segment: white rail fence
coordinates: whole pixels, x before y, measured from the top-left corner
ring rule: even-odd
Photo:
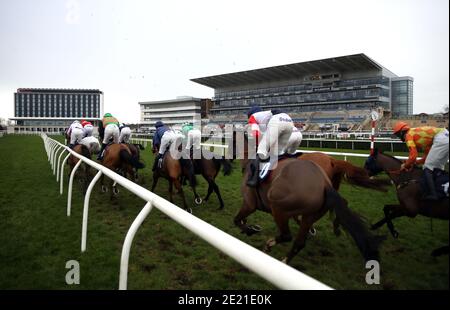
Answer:
[[[348,157],[355,157],[366,158],[371,154],[367,153],[358,153],[336,152],[323,151],[309,150],[304,150],[300,149],[296,152],[308,153],[312,153],[319,152],[329,155],[334,156],[343,156],[346,162]],[[207,143],[201,143],[201,146],[206,147],[213,149],[213,151],[223,155],[225,154],[225,149],[227,149],[228,145],[217,144]],[[150,139],[146,139],[133,137],[129,140],[133,143],[141,143],[145,147],[153,141]],[[409,157],[403,156],[395,156],[396,158],[401,159],[406,159]],[[219,149],[220,150],[216,150],[216,148]]]
[[[88,187],[84,200],[82,228],[81,252],[86,251],[87,243],[88,213],[90,196],[93,188],[102,174],[110,178],[145,201],[145,205],[133,222],[126,235],[121,254],[119,285],[120,290],[127,289],[128,268],[130,251],[134,236],[144,220],[154,207],[219,250],[223,252],[247,268],[281,289],[305,289],[326,290],[331,288],[287,265],[233,237],[194,216],[159,196],[121,176],[101,165],[78,154],[54,139],[49,138],[46,134],[41,134],[54,175],[56,173],[56,180],[60,182],[60,194],[63,194],[63,186],[64,166],[70,154],[80,159],[72,171],[69,180],[67,208],[67,215],[70,216],[71,209],[72,189],[74,175],[82,162],[90,166],[98,171]]]

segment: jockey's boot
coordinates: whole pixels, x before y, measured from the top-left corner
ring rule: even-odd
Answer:
[[[102,160],[103,158],[103,153],[107,145],[107,144],[102,143],[101,149],[97,157],[97,160]]]
[[[428,189],[428,193],[422,198],[425,200],[437,201],[440,198],[438,198],[434,182],[433,175],[433,171],[427,168],[425,168],[424,171],[424,175],[426,182],[427,187]]]
[[[155,158],[154,163],[152,169],[152,171],[155,171],[158,165],[160,160],[162,159],[162,155],[158,153],[157,157]]]
[[[248,179],[246,183],[247,186],[252,187],[257,187],[257,186],[259,182],[259,174],[260,162],[264,162],[268,160],[262,160],[257,153],[255,160],[254,158],[250,163],[250,167],[249,165],[250,171]]]

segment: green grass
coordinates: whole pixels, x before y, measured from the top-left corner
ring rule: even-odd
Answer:
[[[0,289],[117,289],[121,249],[126,232],[145,202],[123,189],[116,200],[109,201],[109,193],[103,194],[97,184],[91,196],[89,213],[87,251],[81,255],[80,242],[83,197],[79,183],[75,181],[71,217],[66,217],[67,190],[67,170],[65,177],[65,193],[59,196],[59,188],[46,157],[42,140],[38,137],[22,136],[4,136],[0,141]],[[405,218],[395,219],[395,225],[401,236],[393,240],[385,226],[379,230],[388,237],[381,247],[381,285],[366,285],[364,261],[350,237],[345,234],[335,237],[329,217],[325,216],[317,223],[318,235],[308,239],[306,246],[291,262],[293,267],[337,289],[448,289],[449,256],[434,258],[429,255],[432,250],[448,243],[448,221],[433,220],[430,230],[430,219],[419,216],[414,219]],[[135,237],[131,252],[128,283],[129,289],[270,289],[274,287],[191,233],[155,209],[150,214]],[[194,208],[194,215],[258,249],[262,248],[266,240],[276,234],[276,227],[270,215],[258,211],[249,217],[249,222],[261,225],[264,231],[248,238],[233,225],[233,218],[241,206],[240,184],[241,175],[236,162],[233,175],[224,177],[221,173],[217,180],[225,203],[225,210],[219,212],[217,199],[214,194],[207,204]],[[381,219],[383,205],[397,202],[393,188],[387,194],[360,189],[344,184],[340,192],[349,202],[351,208],[366,217],[370,223]],[[79,261],[81,270],[81,284],[69,286],[65,282],[66,262],[73,259]],[[142,173],[144,188],[151,186],[151,166],[153,159],[148,148],[143,153],[143,159],[147,166]],[[274,247],[270,255],[278,259],[283,257],[291,247],[291,242]],[[167,182],[161,179],[155,193],[167,198]],[[206,182],[199,176],[198,193],[206,194]],[[186,187],[187,202],[193,205],[193,194]],[[352,162],[361,166],[365,158],[351,158]],[[291,223],[293,234],[297,231],[296,225]],[[175,196],[175,204],[181,205],[180,199]]]

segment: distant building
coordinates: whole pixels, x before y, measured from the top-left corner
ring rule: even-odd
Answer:
[[[210,110],[210,119],[219,122],[242,122],[246,120],[246,112],[250,106],[258,105],[265,109],[280,109],[288,113],[293,117],[295,122],[325,124],[360,123],[369,117],[370,111],[374,109],[390,112],[396,115],[411,115],[413,111],[413,77],[399,77],[364,54],[355,54],[346,56],[310,61],[245,71],[191,79],[191,81],[210,87],[214,89],[213,106]]]
[[[151,101],[144,101],[139,103],[141,109],[140,126],[141,129],[153,131],[155,123],[160,120],[161,121],[168,125],[174,125],[181,124],[185,122],[200,121],[201,119],[206,117],[207,110],[211,104],[211,100],[191,97],[180,97],[171,100]]]
[[[36,88],[19,88],[14,95],[14,117],[10,119],[16,122],[15,131],[32,131],[55,132],[61,132],[76,119],[84,119],[93,122],[96,126],[100,120],[103,113],[103,92],[95,89],[58,89]]]

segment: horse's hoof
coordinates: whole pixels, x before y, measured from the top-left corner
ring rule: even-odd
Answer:
[[[312,228],[309,229],[309,234],[312,236],[316,236],[317,232],[317,230],[316,229],[312,227]]]
[[[393,232],[392,230],[392,235],[396,240],[398,238],[399,234],[398,232],[394,230]]]
[[[264,252],[270,252],[272,247],[276,244],[276,242],[275,238],[272,238],[268,240],[267,241],[264,248]]]
[[[108,190],[106,186],[102,185],[101,187],[101,191],[104,193],[108,192]]]
[[[186,211],[191,214],[193,213],[192,210],[192,208],[187,208]]]
[[[196,205],[198,205],[202,204],[203,201],[201,197],[196,197],[198,198],[194,198],[196,199],[194,200]]]
[[[120,191],[119,190],[118,188],[114,187],[113,188],[113,193],[114,195],[118,195]]]
[[[288,263],[287,258],[288,257],[284,257],[281,261],[283,263],[287,264]]]

